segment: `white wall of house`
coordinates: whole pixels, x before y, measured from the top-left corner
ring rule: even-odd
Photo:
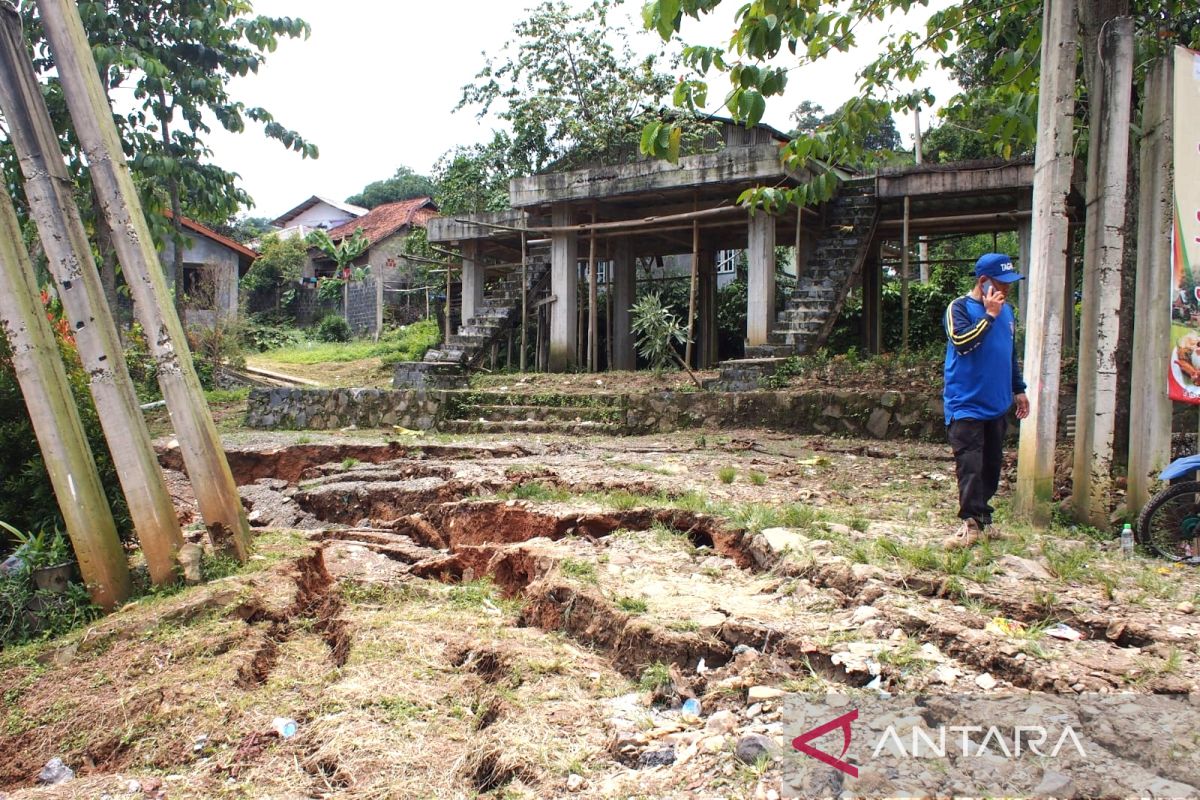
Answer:
[[[187,243],[183,256],[185,272],[199,270],[212,276],[214,308],[188,309],[189,324],[211,325],[217,312],[227,316],[236,316],[238,308],[238,254],[223,245],[206,238],[184,233]],[[160,254],[160,258],[169,287],[173,288],[175,277],[173,271],[174,243],[168,240]]]
[[[317,228],[329,229],[355,218],[356,216],[341,209],[336,208],[324,202],[319,202],[295,217],[289,221],[289,229],[298,226],[303,226],[308,229]]]

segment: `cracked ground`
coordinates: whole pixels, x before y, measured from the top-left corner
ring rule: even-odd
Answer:
[[[254,558],[236,573],[176,593],[146,597],[73,635],[0,653],[5,718],[0,729],[0,791],[10,798],[89,797],[645,797],[770,798],[785,793],[781,704],[791,693],[828,691],[987,695],[1008,692],[1192,695],[1199,673],[1196,573],[1149,558],[1122,559],[1110,533],[1058,525],[1044,532],[998,517],[1006,538],[953,554],[939,546],[954,524],[953,464],[944,445],[803,437],[748,430],[622,438],[385,436],[241,433],[227,437],[230,463],[256,533]],[[194,502],[175,449],[160,453],[182,521],[195,523]],[[38,770],[54,756],[76,769],[75,781],[33,789]],[[271,728],[276,716],[297,720],[297,734],[283,739]],[[747,758],[743,745],[762,741],[767,753]],[[698,700],[699,715],[681,706]]]

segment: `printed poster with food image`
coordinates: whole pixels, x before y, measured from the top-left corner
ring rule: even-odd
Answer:
[[[1173,292],[1171,301],[1172,343],[1169,370],[1170,398],[1178,401],[1200,404],[1200,282],[1200,250],[1200,53],[1177,46],[1175,54],[1174,99],[1174,126],[1175,198],[1172,254]]]

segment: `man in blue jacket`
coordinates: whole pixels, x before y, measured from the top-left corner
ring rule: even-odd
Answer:
[[[1014,268],[1010,256],[991,252],[980,257],[975,266],[976,284],[969,293],[954,300],[947,308],[944,323],[948,338],[944,367],[944,408],[949,440],[954,452],[959,493],[959,516],[963,521],[961,529],[944,543],[947,548],[964,548],[993,535],[991,500],[998,487],[1003,459],[1003,441],[1007,425],[1007,415],[1015,400],[1017,419],[1027,418],[1030,408],[1019,364],[1014,352],[1015,318],[1006,300],[1013,283],[1024,278]]]

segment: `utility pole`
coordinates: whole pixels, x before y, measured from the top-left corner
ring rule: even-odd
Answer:
[[[78,138],[86,154],[105,218],[114,234],[113,243],[124,270],[157,367],[157,374],[201,513],[216,550],[235,553],[243,562],[249,556],[249,527],[227,460],[200,386],[181,325],[173,307],[133,181],[79,14],[72,0],[40,0],[37,4]]]
[[[130,597],[131,587],[128,565],[54,337],[40,302],[32,264],[22,242],[20,226],[9,196],[0,192],[0,318],[11,350],[15,371],[44,460],[83,577],[94,603],[109,611]]]
[[[1048,524],[1054,488],[1055,450],[1057,435],[1063,320],[1068,310],[1065,294],[1069,222],[1066,205],[1073,168],[1073,123],[1077,45],[1077,0],[1048,0],[1044,3],[1040,90],[1033,193],[1032,256],[1028,274],[1029,294],[1027,305],[1025,367],[1032,407],[1030,416],[1021,422],[1015,507],[1017,514],[1038,524]]]
[[[175,554],[182,545],[182,533],[128,372],[117,331],[108,308],[86,233],[73,197],[74,185],[66,170],[59,145],[22,36],[19,17],[13,7],[0,4],[0,104],[25,180],[26,196],[71,326],[96,407],[153,580],[159,584],[174,582]]]

